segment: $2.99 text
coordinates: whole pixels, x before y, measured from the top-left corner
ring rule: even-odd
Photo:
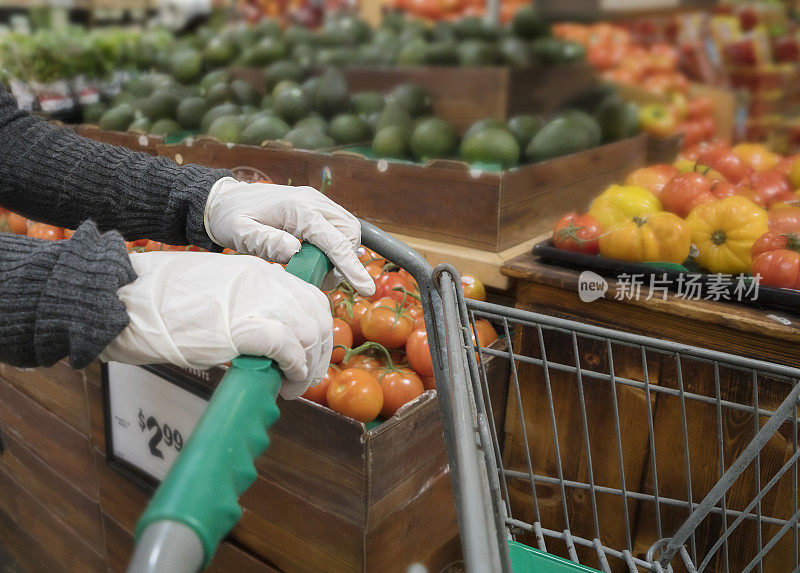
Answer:
[[[168,424],[161,425],[153,416],[146,417],[140,407],[138,415],[140,430],[143,432],[156,429],[148,444],[151,455],[164,460],[163,452],[159,448],[163,440],[163,445],[168,448],[173,447],[178,453],[182,450],[184,443],[183,438],[179,430],[170,428]]]

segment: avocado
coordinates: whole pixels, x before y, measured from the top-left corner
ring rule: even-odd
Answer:
[[[237,48],[234,42],[222,36],[217,36],[212,38],[206,46],[203,54],[204,60],[213,66],[223,66],[230,63],[237,56]]]
[[[429,94],[425,89],[418,85],[413,83],[406,83],[398,86],[389,94],[389,98],[398,102],[406,108],[412,117],[417,117],[429,112],[431,108],[431,99]]]
[[[430,35],[433,40],[441,42],[455,42],[457,39],[452,23],[447,21],[437,21],[430,32]]]
[[[369,139],[371,135],[371,130],[369,125],[357,115],[347,113],[336,116],[331,122],[329,128],[330,135],[338,145],[348,144],[352,144],[365,141]]]
[[[602,130],[594,117],[580,110],[567,110],[561,113],[561,117],[569,118],[576,121],[586,129],[594,143],[590,146],[593,147],[598,146],[602,139]]]
[[[524,5],[515,12],[511,22],[511,30],[514,36],[527,40],[534,40],[542,36],[547,35],[549,31],[547,23],[539,17],[532,3]]]
[[[492,24],[487,22],[482,18],[475,16],[469,16],[460,19],[453,23],[453,31],[456,36],[463,40],[473,40],[471,39],[494,41],[499,35],[499,29]]]
[[[302,82],[305,76],[305,71],[298,63],[288,60],[280,60],[274,62],[267,67],[265,73],[265,78],[267,83],[268,89],[272,89],[276,85],[282,81],[286,80],[290,80],[298,83]]]
[[[123,91],[113,97],[110,102],[111,107],[117,106],[123,104],[128,104],[132,105],[136,100],[136,96],[131,92]]]
[[[480,40],[468,40],[461,43],[458,48],[459,62],[461,66],[469,67],[476,66],[487,66],[496,65],[498,58],[498,52],[496,46],[490,43]]]
[[[127,131],[136,132],[147,133],[151,133],[151,128],[152,124],[148,118],[141,117],[136,119],[128,126]]]
[[[373,139],[372,150],[376,157],[391,158],[402,158],[408,156],[408,149],[410,134],[407,128],[397,125],[389,125],[379,130]]]
[[[181,126],[174,119],[164,118],[153,123],[149,130],[149,133],[160,136],[166,136],[171,134],[181,132]]]
[[[314,99],[314,110],[326,117],[332,117],[347,110],[350,104],[350,96],[344,75],[339,70],[332,68],[328,68],[320,78],[319,82],[316,87]]]
[[[310,29],[304,26],[292,25],[286,29],[283,35],[285,41],[291,45],[306,44],[312,41],[313,34]]]
[[[546,124],[532,139],[525,152],[526,159],[533,162],[541,161],[574,153],[597,146],[597,139],[587,127],[585,123],[574,117],[561,116]]]
[[[412,131],[413,119],[407,108],[397,100],[393,99],[389,99],[386,103],[376,125],[376,131],[379,131],[388,126],[393,125],[402,127],[408,131]]]
[[[626,102],[615,93],[606,97],[599,105],[595,111],[594,116],[601,129],[603,142],[608,142],[620,140],[635,135],[638,131],[638,113],[635,104]]]
[[[311,110],[311,105],[300,87],[295,86],[283,90],[274,97],[273,110],[277,116],[290,123],[293,123],[307,115]]]
[[[316,63],[317,57],[315,48],[309,44],[298,44],[291,50],[291,60],[299,66],[306,69],[311,67]]]
[[[520,147],[515,137],[506,128],[489,127],[469,136],[465,136],[460,147],[460,156],[469,163],[498,164],[505,169],[512,167],[518,163],[520,155]]]
[[[426,63],[428,56],[428,44],[422,37],[417,37],[401,44],[397,57],[397,61],[398,65],[413,66],[417,66]]]
[[[244,63],[254,66],[263,66],[284,58],[288,55],[288,47],[284,41],[280,38],[270,36],[262,38],[258,43],[247,50],[243,55]]]
[[[289,125],[279,118],[275,117],[264,116],[251,121],[243,130],[241,136],[241,143],[252,145],[259,145],[264,141],[282,139],[290,130]]]
[[[463,137],[465,139],[479,132],[490,128],[507,130],[506,124],[501,120],[493,118],[486,118],[488,119],[483,119],[476,122],[471,125],[464,134]]]
[[[452,40],[442,40],[433,42],[428,45],[425,63],[432,65],[455,65],[459,63],[458,47],[456,42]]]
[[[227,116],[236,116],[240,111],[239,106],[231,103],[226,103],[213,107],[203,116],[200,128],[202,133],[208,133],[211,125],[217,118]]]
[[[519,38],[511,37],[507,37],[500,40],[500,54],[503,61],[512,68],[522,68],[530,65],[532,58],[531,49],[529,43]]]
[[[302,83],[301,88],[309,101],[313,102],[315,98],[316,90],[320,80],[320,76],[314,76],[307,79]]]
[[[260,102],[260,108],[263,110],[271,109],[274,102],[274,98],[271,94],[267,94],[263,96]]]
[[[294,128],[297,129],[312,129],[320,132],[326,134],[328,133],[328,124],[322,117],[314,114],[312,114],[295,123]]]
[[[231,102],[235,102],[237,98],[237,94],[229,84],[218,82],[207,89],[205,96],[206,100],[212,105],[216,105]]]
[[[177,108],[181,101],[179,96],[169,91],[162,91],[160,90],[155,92],[142,102],[141,109],[143,115],[152,121],[167,118],[174,118]]]
[[[172,57],[170,69],[173,77],[178,81],[184,84],[194,83],[200,79],[203,64],[201,54],[194,50],[185,50],[177,53]]]
[[[214,85],[218,83],[222,83],[226,84],[230,82],[230,76],[228,72],[224,70],[215,70],[206,74],[200,81],[200,88],[205,93]]]
[[[296,127],[287,133],[283,139],[291,144],[295,147],[302,149],[308,149],[312,150],[326,147],[330,147],[335,144],[334,140],[321,131],[311,128],[298,128]]]
[[[208,135],[224,143],[239,143],[244,126],[240,118],[234,115],[217,117],[211,124],[208,130]]]
[[[564,103],[563,107],[583,110],[591,114],[603,100],[610,95],[618,92],[613,84],[604,82],[598,83],[572,97]]]
[[[507,125],[508,129],[517,140],[521,150],[525,150],[533,137],[542,127],[545,123],[543,119],[537,116],[527,115],[519,115],[508,120]]]
[[[235,100],[242,105],[258,105],[260,100],[260,96],[257,90],[249,83],[240,79],[236,79],[231,82],[230,86],[235,96]]]
[[[281,24],[276,20],[268,18],[264,18],[253,28],[257,35],[261,37],[266,36],[280,36],[283,31]]]
[[[193,97],[183,100],[178,106],[176,112],[176,119],[184,129],[190,130],[199,129],[203,118],[209,108],[208,102],[203,97]]]
[[[586,51],[583,45],[576,42],[547,37],[538,39],[533,42],[531,48],[533,54],[537,60],[544,64],[550,65],[557,64],[565,64],[582,61],[586,58]]]
[[[273,98],[278,96],[282,91],[295,88],[300,88],[301,86],[296,82],[292,80],[283,80],[275,85],[272,90],[271,94]]]
[[[451,156],[458,145],[458,137],[450,124],[440,118],[431,118],[421,123],[414,129],[409,142],[410,149],[415,158],[420,161]]]
[[[103,103],[97,102],[85,105],[82,111],[82,119],[85,124],[97,124],[107,108]]]
[[[381,111],[385,104],[385,99],[382,94],[375,92],[363,92],[352,95],[352,107],[355,113],[362,115],[369,115]]]

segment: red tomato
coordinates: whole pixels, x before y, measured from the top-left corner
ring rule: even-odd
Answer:
[[[421,379],[423,383],[425,390],[435,390],[436,388],[436,383],[435,378],[434,376],[431,376],[427,377],[422,377]]]
[[[768,213],[769,230],[780,233],[794,231],[800,232],[800,207],[792,206],[782,208],[769,210]]]
[[[398,348],[404,345],[414,327],[413,321],[400,303],[390,298],[386,297],[375,301],[367,310],[362,319],[362,331],[367,340],[379,343],[388,348]]]
[[[779,232],[769,231],[757,239],[754,243],[751,249],[751,255],[753,258],[765,252],[780,250],[791,250],[796,252],[800,252],[800,231],[788,232]]]
[[[463,293],[466,298],[482,301],[486,301],[486,290],[484,284],[478,279],[470,275],[461,275],[461,281]]]
[[[409,335],[405,345],[408,361],[412,368],[422,377],[430,377],[434,374],[427,333],[424,328],[418,328]]]
[[[224,248],[222,252],[222,254],[231,255],[237,255],[240,254],[236,251],[232,249],[228,248]]]
[[[365,423],[371,421],[376,418],[383,408],[383,392],[377,379],[370,373],[361,369],[349,368],[339,373],[330,384],[326,393],[327,406],[339,413]]]
[[[702,142],[704,138],[705,128],[701,122],[696,120],[691,120],[684,122],[677,128],[677,132],[684,132],[683,145],[685,147],[690,147]]]
[[[751,171],[741,159],[737,156],[727,147],[713,147],[699,155],[698,162],[711,168],[722,174],[730,183],[737,184],[747,177]]]
[[[679,172],[677,168],[672,165],[663,164],[640,168],[630,173],[625,180],[624,185],[629,186],[641,186],[651,191],[656,197],[660,197],[660,193],[670,180]]]
[[[700,119],[711,114],[713,111],[713,100],[708,96],[696,96],[689,99],[687,106],[687,116],[693,119]]]
[[[779,171],[772,169],[771,170],[759,171],[752,174],[750,180],[750,186],[754,193],[755,197],[755,202],[760,205],[768,207],[774,203],[782,201],[791,201],[798,198],[792,193],[791,184],[786,176]]]
[[[328,388],[339,372],[337,368],[331,365],[329,366],[323,379],[315,386],[309,387],[302,397],[311,401],[325,406],[327,405],[326,396]]]
[[[362,319],[370,305],[370,301],[357,293],[347,294],[340,290],[336,290],[330,297],[333,308],[334,317],[341,319],[349,325],[353,333],[354,344],[360,344],[365,340],[362,332],[361,325]]]
[[[711,202],[716,199],[712,193],[713,182],[699,173],[682,173],[675,176],[663,189],[660,198],[663,208],[681,217],[686,217],[693,208],[698,205]]]
[[[340,363],[344,357],[346,350],[352,348],[353,342],[353,333],[351,327],[343,320],[339,318],[333,318],[333,343],[334,347],[330,361],[332,363]],[[346,348],[336,348],[336,346],[342,346]]]
[[[384,263],[380,261],[370,261],[372,262],[365,263],[364,266],[365,269],[373,280],[377,281],[379,277],[383,274]]]
[[[728,182],[719,180],[720,181],[713,181],[713,184],[711,188],[711,192],[715,199],[722,199],[739,194],[744,190]]]
[[[54,241],[63,239],[63,233],[61,228],[43,223],[33,223],[28,227],[27,236],[32,238],[48,240]]]
[[[70,229],[62,228],[62,235],[64,239],[69,239],[73,236],[75,231]]]
[[[375,373],[381,370],[385,367],[385,361],[381,358],[368,354],[358,354],[351,357],[348,361],[343,363],[342,365],[348,368],[358,368]]]
[[[28,220],[20,215],[12,212],[9,212],[7,220],[9,227],[13,233],[21,235],[26,235],[28,228]]]
[[[760,285],[784,288],[800,289],[800,253],[790,250],[774,250],[762,253],[753,259],[751,266],[751,274],[760,276]]]
[[[376,289],[376,293],[370,298],[374,301],[384,298],[390,298],[399,302],[403,302],[406,306],[419,303],[413,295],[419,296],[417,285],[409,275],[398,272],[385,272],[375,280]],[[401,290],[394,289],[404,289],[411,294],[406,294]]]
[[[590,214],[579,215],[575,213],[569,213],[560,218],[556,223],[553,230],[553,243],[556,248],[588,254],[599,254],[599,237],[602,231],[601,224]]]
[[[160,242],[148,240],[145,245],[145,252],[160,251],[165,250],[164,245]]]
[[[385,418],[389,418],[402,406],[421,395],[425,390],[423,383],[419,376],[409,369],[404,368],[393,370],[387,370],[382,373],[379,378],[379,382],[383,393],[383,406],[381,410],[381,415]]]

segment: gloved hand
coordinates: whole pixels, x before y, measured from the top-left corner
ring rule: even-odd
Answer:
[[[296,187],[263,183],[244,183],[228,177],[216,181],[207,199],[205,210],[205,228],[210,238],[218,245],[285,264],[300,248],[303,239],[319,247],[354,288],[366,297],[375,293],[374,282],[359,261],[355,250],[360,244],[361,234],[359,221],[346,210],[311,187]],[[322,286],[326,290],[336,287],[335,281],[327,280]]]
[[[320,290],[289,274],[279,265],[269,263],[256,257],[187,252],[151,252],[131,255],[130,260],[139,278],[118,290],[118,295],[127,308],[131,323],[101,352],[100,359],[134,364],[169,363],[185,367],[201,369],[224,363],[241,354],[268,356],[276,361],[286,378],[280,394],[288,400],[303,395],[308,386],[321,380],[327,369],[332,349],[332,319],[328,300]]]

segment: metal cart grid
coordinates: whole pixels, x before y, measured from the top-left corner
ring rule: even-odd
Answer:
[[[445,433],[449,448],[467,570],[519,570],[520,547],[512,542],[510,560],[505,543],[514,539],[604,571],[799,571],[797,405],[800,370],[463,298],[456,270],[443,265],[434,274],[442,299],[445,344],[443,402]],[[490,394],[484,363],[476,357],[493,356],[510,362],[507,419],[498,424],[492,415],[499,397]],[[478,319],[488,319],[508,344],[505,350],[474,345],[470,332]],[[536,571],[556,570],[566,562],[549,562]]]

